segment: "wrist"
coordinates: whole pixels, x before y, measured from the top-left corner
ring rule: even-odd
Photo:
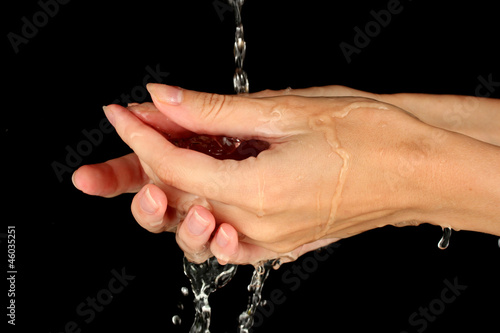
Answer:
[[[419,220],[444,227],[451,227],[456,230],[465,230],[481,232],[500,236],[500,148],[459,134],[440,130],[440,135],[435,137],[436,141],[434,156],[428,160],[425,169],[425,185],[420,196],[419,209]]]

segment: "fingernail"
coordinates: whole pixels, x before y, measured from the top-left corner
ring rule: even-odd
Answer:
[[[225,265],[229,262],[228,261],[221,258],[217,258],[219,264],[221,265]]]
[[[163,219],[160,220],[155,222],[151,222],[149,225],[151,226],[149,227],[156,227],[162,224],[163,223]]]
[[[71,179],[73,184],[75,188],[79,189],[77,185],[76,186],[75,177],[77,170],[73,172]]]
[[[110,111],[109,110],[107,106],[104,106],[102,107],[104,111],[107,118],[112,125],[115,126],[115,119],[114,114]]]
[[[221,247],[226,247],[229,242],[229,237],[225,231],[224,230],[222,226],[218,230],[216,238],[216,243]]]
[[[178,87],[159,84],[150,83],[146,86],[151,95],[160,102],[172,105],[179,105],[182,101],[183,96],[182,89]]]
[[[158,209],[158,205],[154,200],[150,192],[148,187],[144,192],[140,201],[140,205],[143,210],[147,213],[150,214],[154,214]]]
[[[197,236],[202,234],[207,228],[209,224],[209,221],[200,216],[196,209],[193,209],[193,211],[187,218],[187,225],[189,230],[192,234]]]

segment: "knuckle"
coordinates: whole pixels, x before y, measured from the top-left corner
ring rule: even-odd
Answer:
[[[266,89],[262,91],[262,95],[265,96],[273,96],[277,95],[277,91],[269,89]]]
[[[265,90],[260,91],[254,94],[253,95],[253,96],[260,97],[271,97],[277,95],[277,92],[273,90],[269,89],[265,89]]]
[[[346,87],[339,85],[328,85],[330,86],[318,87],[321,89],[321,93],[325,95],[329,94],[335,96],[341,94],[344,92]]]
[[[229,104],[231,99],[229,96],[210,93],[202,94],[201,99],[201,118],[205,121],[211,122],[217,120],[220,116],[220,115],[224,108]]]
[[[340,85],[327,85],[329,86],[317,87],[319,89],[318,91],[321,95],[326,96],[347,96],[351,95],[351,94],[348,87]]]

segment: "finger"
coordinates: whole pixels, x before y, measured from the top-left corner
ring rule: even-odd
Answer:
[[[196,205],[210,207],[210,205],[204,198],[200,198],[171,187],[165,187],[161,188],[153,184],[148,184],[141,189],[134,198],[132,202],[131,209],[134,217],[141,226],[151,232],[157,233],[165,231],[172,232],[176,231],[180,222],[186,217],[190,208]]]
[[[160,112],[158,110],[153,103],[143,103],[141,104],[129,105],[127,108],[137,117],[145,123],[162,132],[168,134],[168,138],[176,138],[189,137],[193,135],[192,131],[189,131],[177,124]]]
[[[288,114],[276,99],[253,98],[233,95],[221,95],[197,92],[159,84],[148,84],[147,87],[158,110],[181,126],[194,132],[199,133],[243,138],[248,139],[253,138],[258,139],[280,137],[289,133],[281,132],[279,126],[269,126],[277,125],[277,121],[284,121]]]
[[[158,233],[164,231],[173,225],[168,225],[168,220],[166,214],[168,201],[164,192],[156,186],[152,184],[148,184],[141,189],[134,197],[132,201],[131,208],[132,213],[136,221],[145,229],[151,232]]]
[[[211,243],[210,248],[212,254],[217,257],[220,264],[225,264],[229,263],[236,264],[255,264],[261,261],[275,259],[279,258],[282,263],[294,261],[301,256],[306,253],[328,245],[339,240],[341,238],[334,238],[322,239],[302,245],[289,252],[283,253],[270,250],[256,242],[248,243],[251,239],[246,238],[242,241],[233,226],[224,222],[219,226]]]
[[[219,226],[213,239],[210,244],[211,253],[216,256],[220,264],[224,265],[228,263],[237,264],[255,264],[263,260],[273,259],[280,257],[277,253],[264,248],[257,245],[239,241],[238,232],[230,224],[224,223]]]
[[[147,165],[147,170],[155,183],[160,183],[177,188],[182,191],[204,197],[226,200],[232,198],[231,191],[223,191],[222,187],[230,184],[233,188],[239,186],[235,183],[230,181],[240,179],[240,165],[233,160],[218,160],[201,153],[191,150],[179,148],[174,145],[154,129],[145,124],[125,108],[118,105],[111,105],[105,108],[106,116],[115,127],[118,133],[125,143],[136,152],[141,161]],[[153,170],[153,174],[149,170]]]
[[[132,153],[103,163],[91,165],[84,165],[74,172],[72,178],[74,186],[83,192],[87,194],[105,197],[113,197],[123,193],[137,192],[142,186],[149,182],[149,179],[143,170],[139,160],[136,154]]]
[[[205,262],[211,255],[208,243],[215,226],[215,219],[209,210],[201,206],[192,206],[186,217],[179,227],[176,236],[177,243],[184,252],[186,257],[191,261],[198,263]]]

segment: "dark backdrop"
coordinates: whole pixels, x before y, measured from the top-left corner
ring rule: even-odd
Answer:
[[[7,186],[2,204],[1,250],[7,253],[7,225],[16,225],[16,329],[30,328],[40,332],[123,332],[139,326],[141,332],[187,332],[194,316],[190,297],[181,296],[180,287],[189,285],[182,271],[182,252],[177,248],[173,234],[150,235],[136,224],[129,211],[132,194],[110,199],[87,196],[72,188],[70,171],[79,165],[115,158],[129,151],[113,132],[99,126],[103,118],[101,106],[118,100],[145,101],[143,83],[157,81],[208,92],[232,93],[234,18],[223,0],[191,1],[29,1],[10,3],[4,13],[4,81],[2,129],[3,171]],[[457,2],[417,0],[385,1],[278,1],[248,0],[242,11],[248,49],[245,64],[252,91],[340,84],[378,93],[413,92],[500,96],[500,77],[497,10],[492,1]],[[263,291],[269,305],[259,311],[255,332],[296,331],[304,324],[312,331],[345,332],[381,331],[386,332],[452,332],[470,325],[477,331],[498,331],[500,285],[498,237],[469,232],[455,232],[446,251],[437,250],[441,229],[424,224],[416,228],[382,228],[339,242],[333,251],[307,256],[272,273]],[[237,316],[246,306],[250,267],[242,267],[234,280],[212,297],[213,313],[212,332],[235,332]],[[3,310],[7,305],[7,284],[1,289]],[[174,314],[183,318],[180,327],[172,324]],[[69,151],[80,149],[83,156],[67,157]],[[343,53],[341,45],[351,44],[349,58]],[[2,254],[2,274],[7,271],[6,255]],[[88,133],[94,133],[94,143],[86,144]],[[92,298],[102,301],[92,310]],[[2,325],[9,319],[2,313]],[[367,28],[369,35],[359,34]]]

